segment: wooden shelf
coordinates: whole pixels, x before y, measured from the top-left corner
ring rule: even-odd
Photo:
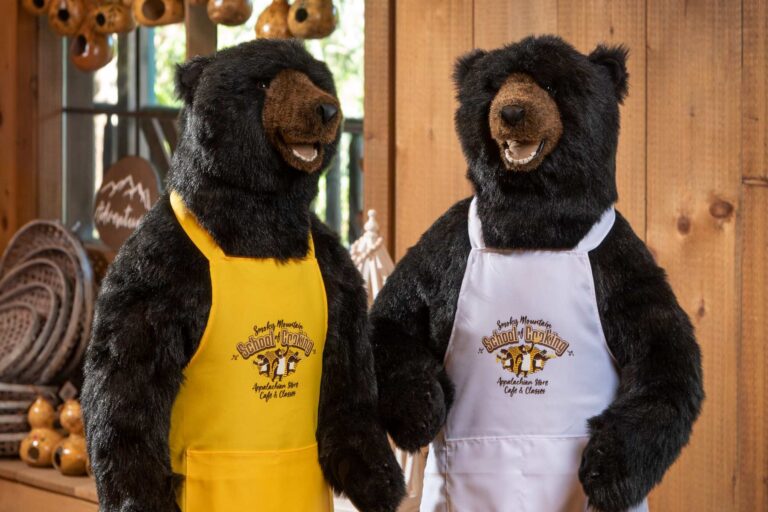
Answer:
[[[0,512],[16,512],[20,511],[31,512],[55,510],[59,512],[98,512],[96,487],[91,477],[70,477],[61,475],[58,471],[52,468],[36,468],[30,467],[20,460],[0,459]]]

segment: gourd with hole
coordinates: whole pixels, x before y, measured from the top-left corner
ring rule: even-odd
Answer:
[[[290,6],[287,0],[273,0],[271,4],[262,11],[257,20],[255,27],[256,38],[262,38],[283,39],[293,37],[288,26],[288,17]]]
[[[331,0],[296,0],[290,7],[288,18],[288,26],[290,31],[294,36],[305,39],[316,39],[325,37],[331,34],[334,30],[338,21],[338,13]]]
[[[55,419],[55,412],[52,404],[42,397],[38,397],[30,408],[27,415],[28,421],[32,429],[22,441],[20,447],[20,458],[29,465],[35,467],[48,467],[52,465],[54,451],[62,437],[53,427]]]
[[[136,22],[143,26],[159,26],[183,22],[184,18],[184,4],[183,0],[134,0],[133,5],[133,14]]]

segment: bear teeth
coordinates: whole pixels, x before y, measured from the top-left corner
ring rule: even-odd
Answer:
[[[524,165],[532,161],[539,153],[543,145],[543,141],[539,145],[529,156],[522,158],[515,158],[513,150],[522,144],[515,140],[506,140],[506,146],[507,146],[504,150],[504,155],[507,160],[511,163],[515,165]]]
[[[301,160],[306,162],[310,162],[314,161],[318,154],[318,152],[316,148],[309,145],[296,145],[290,149],[294,155]]]

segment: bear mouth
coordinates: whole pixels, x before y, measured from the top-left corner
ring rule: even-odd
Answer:
[[[284,134],[279,133],[277,139],[277,147],[282,157],[289,165],[300,170],[311,173],[317,171],[322,164],[323,156],[323,148],[320,142],[301,140],[288,140]]]
[[[541,154],[546,141],[544,139],[531,141],[508,139],[503,142],[501,146],[503,156],[506,163],[514,169],[528,164]]]
[[[288,146],[291,151],[295,156],[303,161],[308,162],[313,162],[317,157],[319,153],[319,144],[288,144]]]

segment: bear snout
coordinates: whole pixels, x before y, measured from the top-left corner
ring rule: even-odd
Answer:
[[[338,99],[315,85],[306,74],[296,70],[282,70],[273,78],[268,87],[263,110],[263,125],[269,140],[284,160],[292,167],[307,172],[314,172],[321,169],[325,152],[324,145],[332,144],[337,138],[341,123],[341,112]]]
[[[508,171],[530,171],[535,169],[557,144],[562,133],[562,125],[558,108],[551,96],[528,75],[521,73],[514,73],[508,77],[493,99],[489,113],[489,122],[491,134],[499,147],[501,160]]]

